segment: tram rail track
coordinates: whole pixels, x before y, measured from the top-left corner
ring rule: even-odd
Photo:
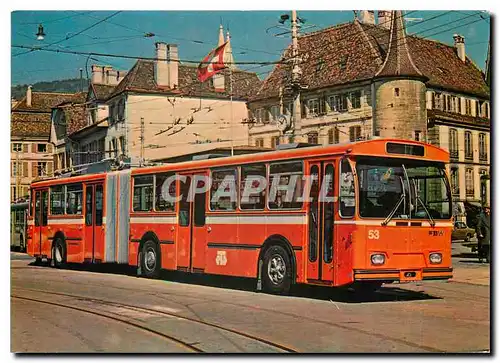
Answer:
[[[232,328],[194,318],[188,317],[182,315],[148,307],[134,305],[108,300],[80,295],[35,289],[13,287],[12,290],[29,291],[39,293],[66,297],[124,309],[128,309],[133,311],[171,317],[202,325],[252,340],[277,349],[284,353],[299,353],[298,350],[276,342],[251,334],[246,333]],[[188,343],[139,324],[125,320],[120,318],[116,318],[110,315],[97,312],[84,308],[71,306],[63,303],[24,297],[19,296],[12,293],[10,297],[21,299],[50,304],[57,306],[64,307],[105,317],[125,323],[172,340],[192,349],[196,352],[204,352],[200,348],[194,347]]]

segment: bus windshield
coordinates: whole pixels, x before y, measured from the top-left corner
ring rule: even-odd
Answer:
[[[415,218],[420,219],[428,219],[432,224],[434,219],[451,219],[451,198],[449,186],[446,177],[444,164],[397,159],[391,160],[376,158],[360,158],[356,165],[360,196],[359,201],[359,215],[364,218],[405,219]]]

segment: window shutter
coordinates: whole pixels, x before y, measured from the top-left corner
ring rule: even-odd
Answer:
[[[349,137],[351,142],[355,141],[355,136],[354,134],[355,130],[354,132],[354,127],[349,127]]]
[[[334,130],[332,129],[331,128],[328,132],[328,144],[333,144]]]
[[[28,177],[28,166],[29,166],[28,162],[23,162],[23,167],[22,176],[24,177]]]
[[[47,151],[48,153],[52,153],[53,151],[53,145],[49,143],[48,145],[47,143]]]
[[[48,162],[47,165],[47,172],[45,173],[49,176],[52,176],[53,174],[53,164],[52,162]]]
[[[24,143],[22,145],[22,149],[23,153],[28,153],[28,144]]]
[[[38,177],[38,170],[37,163],[35,162],[33,162],[32,167],[32,177],[34,178]]]

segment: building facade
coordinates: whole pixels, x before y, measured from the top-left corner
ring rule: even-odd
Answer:
[[[11,176],[10,180],[11,188],[11,201],[27,197],[30,183],[39,177],[52,175],[54,170],[53,159],[53,146],[49,141],[51,125],[51,108],[56,105],[73,99],[75,94],[34,92],[29,86],[26,95],[23,99],[17,102],[11,110]]]
[[[490,90],[484,75],[465,54],[465,43],[462,36],[454,36],[454,46],[406,34],[402,11],[378,12],[379,24],[375,24],[375,17],[362,11],[360,19],[312,33],[299,36],[298,43],[301,70],[299,102],[297,124],[283,132],[283,123],[291,124],[294,94],[290,86],[291,65],[282,63],[277,65],[248,104],[251,122],[249,132],[250,145],[274,147],[279,143],[304,142],[319,144],[350,142],[377,137],[387,137],[425,141],[450,150],[450,173],[455,177],[454,198],[456,202],[489,202],[489,190],[481,183],[489,174]],[[285,60],[291,53],[290,47],[283,56]]]

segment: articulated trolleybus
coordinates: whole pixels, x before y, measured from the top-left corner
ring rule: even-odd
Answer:
[[[116,263],[137,266],[138,275],[157,278],[161,269],[200,273],[257,278],[257,288],[276,293],[286,293],[294,283],[330,286],[355,286],[372,289],[383,283],[446,279],[452,278],[450,242],[452,227],[451,194],[445,166],[449,159],[449,153],[432,145],[411,141],[378,139],[362,142],[315,147],[299,147],[255,154],[201,160],[39,181],[32,184],[28,240],[28,253],[39,260],[46,259],[56,268],[68,263]]]

